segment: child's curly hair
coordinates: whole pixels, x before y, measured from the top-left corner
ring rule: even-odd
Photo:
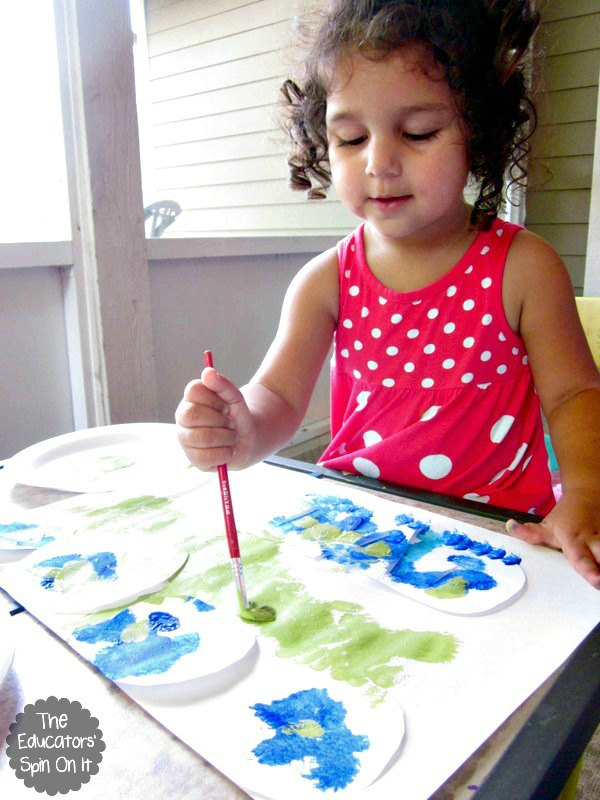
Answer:
[[[309,199],[324,198],[331,181],[325,120],[327,96],[338,66],[345,55],[356,51],[373,60],[384,59],[408,41],[419,41],[428,45],[435,60],[442,68],[467,132],[467,156],[470,172],[480,188],[471,216],[471,224],[485,230],[499,211],[503,198],[504,178],[507,173],[511,184],[521,185],[526,174],[524,163],[529,150],[528,141],[536,125],[536,111],[528,93],[524,62],[530,42],[540,20],[529,0],[331,0],[311,33],[302,75],[297,82],[286,80],[281,89],[285,127],[292,141],[289,159],[291,188],[306,191]]]

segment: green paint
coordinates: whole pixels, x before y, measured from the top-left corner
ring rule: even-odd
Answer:
[[[276,612],[274,608],[266,605],[262,606],[258,605],[254,602],[250,600],[249,607],[245,607],[241,601],[240,604],[240,617],[247,622],[261,624],[274,621],[276,617]]]
[[[183,515],[171,508],[171,502],[168,498],[146,495],[129,498],[119,503],[98,508],[91,508],[87,506],[80,506],[73,509],[76,513],[80,513],[92,520],[94,524],[90,525],[90,529],[126,520],[132,522],[135,515],[147,516],[149,519],[143,523],[136,521],[135,529],[150,532],[159,531],[171,525]]]
[[[325,734],[325,729],[315,720],[310,719],[306,720],[302,720],[298,723],[294,723],[285,728],[281,729],[281,733],[288,735],[297,735],[303,738],[319,738]]]
[[[257,603],[271,604],[279,609],[277,618],[262,628],[262,635],[273,637],[279,645],[276,653],[279,657],[288,658],[317,670],[327,670],[334,679],[345,681],[353,686],[367,688],[375,701],[382,700],[387,691],[395,685],[404,667],[397,662],[402,658],[430,663],[444,663],[453,659],[459,645],[453,636],[433,631],[392,630],[384,628],[357,604],[339,601],[321,601],[309,595],[300,581],[294,580],[278,561],[280,543],[251,538],[244,540],[244,560]]]
[[[376,557],[385,558],[391,554],[391,548],[387,543],[383,541],[379,541],[358,549],[368,554]]]
[[[362,534],[358,534],[354,531],[343,531],[339,528],[329,523],[321,523],[311,517],[306,517],[301,520],[299,524],[306,530],[301,534],[303,538],[313,540],[339,543],[352,544],[361,538]]]
[[[107,473],[127,468],[135,464],[135,460],[121,456],[103,456],[98,459],[98,466],[101,472]]]
[[[332,677],[364,690],[375,703],[384,699],[386,694],[398,681],[403,671],[403,659],[432,663],[446,663],[452,660],[457,652],[458,642],[452,635],[433,631],[414,631],[406,628],[399,630],[384,628],[357,603],[342,601],[323,601],[311,596],[300,581],[294,578],[280,559],[281,541],[244,535],[241,544],[246,579],[256,606],[269,606],[278,610],[276,618],[261,625],[261,636],[270,637],[276,642],[276,655],[281,658],[288,658],[319,671],[327,671]],[[141,599],[158,605],[168,598],[182,598],[197,596],[217,605],[222,594],[234,590],[230,566],[222,535],[199,542],[197,552],[191,554],[183,569],[165,588]]]
[[[459,576],[451,579],[439,587],[435,587],[425,590],[425,593],[434,597],[441,599],[452,599],[466,596],[468,591],[468,585],[464,578]]]
[[[89,574],[89,565],[86,561],[69,562],[61,567],[52,568],[46,575],[47,578],[54,578],[53,589],[57,590],[60,592],[71,590],[75,587],[84,583],[88,580],[93,580],[93,576]]]
[[[148,635],[148,628],[146,620],[141,620],[126,626],[121,634],[121,640],[124,642],[129,642],[142,641],[146,639]]]

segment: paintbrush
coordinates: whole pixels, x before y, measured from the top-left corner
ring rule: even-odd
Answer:
[[[230,558],[230,562],[238,595],[241,615],[243,619],[253,622],[267,622],[275,619],[276,613],[271,606],[258,606],[248,599],[236,524],[233,509],[227,466],[223,464],[217,466],[218,477],[226,535]],[[206,350],[204,354],[205,367],[214,367],[211,350]]]

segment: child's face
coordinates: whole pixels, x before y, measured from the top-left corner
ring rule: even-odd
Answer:
[[[423,46],[408,43],[386,60],[372,61],[356,53],[346,59],[340,80],[328,94],[326,121],[333,183],[342,202],[355,214],[366,221],[381,236],[422,241],[445,234],[465,216],[462,194],[468,175],[465,134],[446,81]]]

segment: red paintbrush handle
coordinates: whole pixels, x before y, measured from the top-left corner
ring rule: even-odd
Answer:
[[[231,558],[240,558],[240,553],[236,525],[233,511],[227,466],[224,464],[217,467],[224,519],[229,553]],[[205,367],[213,367],[212,351],[208,350],[204,352]]]
[[[228,473],[226,465],[217,466],[219,481],[226,534],[230,557],[233,558],[240,558],[240,553],[236,526],[231,499],[230,487],[228,477]]]

